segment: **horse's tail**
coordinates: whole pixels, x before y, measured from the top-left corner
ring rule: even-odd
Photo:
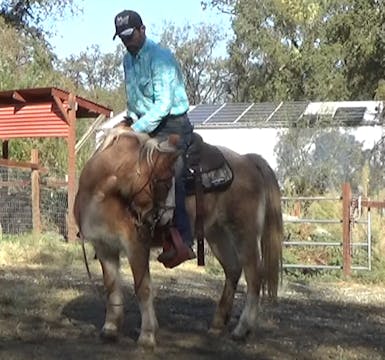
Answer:
[[[246,154],[245,156],[256,166],[262,175],[264,181],[266,197],[266,209],[264,227],[261,239],[262,263],[263,263],[264,285],[267,286],[267,292],[268,296],[273,298],[277,296],[279,277],[281,273],[282,265],[282,251],[283,229],[283,222],[281,204],[281,194],[278,182],[275,173],[265,159],[256,154]]]

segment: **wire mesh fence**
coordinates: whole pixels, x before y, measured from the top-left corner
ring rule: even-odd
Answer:
[[[32,230],[32,211],[31,188],[31,171],[26,169],[0,167],[0,222],[3,234],[19,234],[29,232]]]
[[[31,169],[13,168],[4,166],[0,166],[0,222],[2,234],[19,235],[32,232],[33,228],[32,200],[31,179]],[[42,179],[40,185],[40,211],[42,231],[52,231],[61,234],[65,239],[67,236],[67,214],[68,210],[67,189],[65,182],[60,182],[61,185],[52,181],[49,184],[46,179]]]
[[[41,187],[40,196],[41,206],[40,206],[42,225],[42,231],[51,231],[62,235],[66,240],[67,236],[67,220],[68,206],[67,187],[56,188],[58,187],[50,187],[45,185]]]

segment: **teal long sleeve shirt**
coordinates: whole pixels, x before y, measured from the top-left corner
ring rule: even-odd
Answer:
[[[160,123],[162,119],[168,115],[180,115],[186,112],[189,108],[189,104],[180,67],[171,52],[150,40],[146,39],[143,46],[136,55],[131,55],[128,51],[124,57],[123,62],[125,78],[125,83],[127,98],[128,116],[134,120],[132,127],[133,131],[149,133],[153,131]]]

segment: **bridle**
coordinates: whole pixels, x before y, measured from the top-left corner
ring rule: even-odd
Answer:
[[[155,196],[155,192],[156,188],[159,183],[168,183],[173,177],[158,178],[160,177],[154,177],[154,171],[158,163],[160,156],[158,152],[154,161],[150,172],[145,182],[141,185],[139,189],[134,192],[129,198],[128,203],[128,209],[135,219],[135,225],[138,231],[142,226],[149,226],[152,236],[157,224],[161,218],[163,213],[158,210],[164,210],[164,212],[168,210],[167,208],[158,207],[156,203]],[[143,191],[151,200],[154,205],[150,211],[143,216],[140,211],[138,212],[135,203],[135,198],[142,193]],[[138,181],[142,175],[139,158],[137,162],[136,174],[137,176],[136,181]]]

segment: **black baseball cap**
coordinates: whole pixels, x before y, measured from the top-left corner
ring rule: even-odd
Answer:
[[[142,20],[139,14],[134,11],[130,10],[125,10],[116,15],[115,20],[115,27],[116,31],[113,37],[113,41],[117,36],[124,36],[129,37],[134,33],[135,28],[139,29],[143,24]]]

